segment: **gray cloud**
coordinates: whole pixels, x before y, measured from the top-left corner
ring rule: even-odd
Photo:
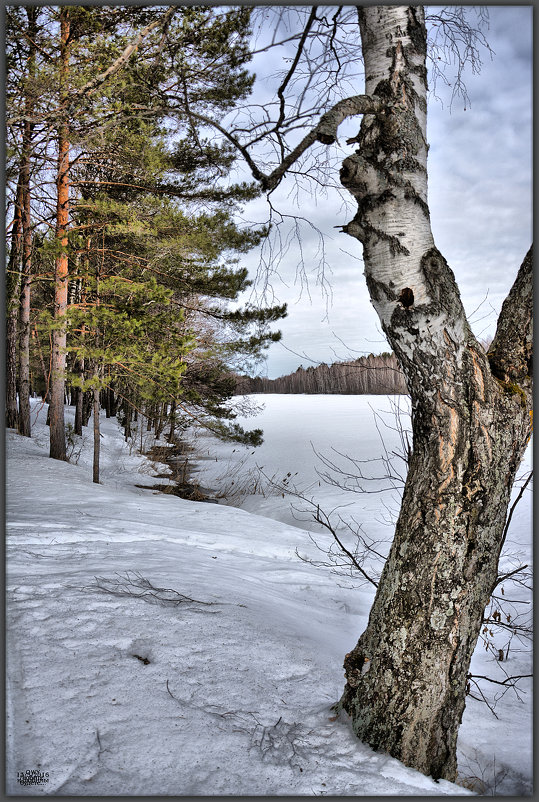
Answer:
[[[465,110],[456,102],[449,111],[450,94],[438,85],[444,105],[432,98],[429,107],[429,197],[432,225],[436,243],[454,270],[468,315],[481,306],[471,320],[476,334],[494,333],[497,314],[531,242],[532,228],[531,202],[532,170],[531,164],[532,66],[531,42],[532,10],[530,6],[489,6],[490,30],[487,37],[495,55],[492,60],[485,53],[481,74],[464,76],[472,105]],[[320,258],[318,235],[304,223],[300,228],[305,272],[309,277],[309,292],[300,293],[302,282],[296,279],[301,247],[293,238],[286,256],[279,266],[282,279],[273,275],[272,284],[277,299],[289,302],[289,317],[281,323],[284,346],[312,359],[329,362],[348,356],[342,339],[352,352],[379,351],[387,347],[368,297],[364,279],[360,244],[335,229],[353,216],[353,211],[343,209],[343,199],[332,189],[317,200],[306,192],[298,195],[300,212],[325,234],[327,273],[334,296],[328,306],[316,281]],[[309,362],[290,353],[278,343],[271,348],[267,364],[268,375],[277,377]],[[275,195],[276,207],[292,215],[299,211],[287,196],[293,188],[290,179]],[[264,220],[268,211],[260,199],[245,212],[252,219]],[[250,254],[246,262],[254,276],[258,261],[257,254]],[[334,181],[338,181],[338,165],[334,166]]]

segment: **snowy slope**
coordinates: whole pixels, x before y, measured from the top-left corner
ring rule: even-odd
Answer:
[[[370,594],[340,587],[332,576],[298,560],[294,553],[306,533],[289,525],[234,508],[187,501],[134,487],[147,482],[153,466],[127,448],[113,420],[103,420],[103,465],[101,486],[91,482],[89,437],[77,465],[49,460],[45,408],[40,411],[30,440],[7,432],[7,792],[13,794],[94,795],[466,795],[466,789],[443,782],[436,783],[359,743],[342,717],[334,721],[331,705],[343,691],[342,658],[366,623]],[[18,784],[16,772],[39,770],[48,782],[36,787]]]
[[[256,450],[222,443],[211,437],[197,435],[198,448],[203,457],[197,464],[200,484],[230,493],[232,504],[305,529],[298,552],[321,562],[328,562],[325,552],[332,537],[319,525],[313,523],[312,514],[317,507],[331,514],[332,523],[351,549],[355,540],[346,526],[361,524],[364,534],[376,541],[376,549],[387,553],[402,490],[397,475],[404,477],[402,459],[403,443],[400,429],[410,430],[408,398],[400,396],[278,395],[249,395],[250,403],[262,408],[256,418],[238,419],[245,427],[260,426],[264,431],[264,444]],[[518,795],[530,793],[532,772],[532,679],[521,678],[514,690],[494,683],[506,682],[508,677],[532,673],[532,645],[530,637],[511,637],[510,631],[494,627],[481,636],[472,659],[471,673],[487,679],[472,681],[458,741],[459,773],[479,792]],[[522,564],[532,568],[532,490],[530,485],[514,511],[500,565],[500,573],[509,573]],[[503,612],[522,625],[531,624],[531,590],[507,582],[497,592]],[[364,609],[369,609],[372,599],[368,584],[358,587],[357,575],[352,582],[344,576],[337,576],[334,583],[357,586],[352,598]],[[531,469],[532,449],[530,445],[517,476],[525,477]],[[303,499],[278,492],[284,485],[299,492]],[[496,658],[500,647],[509,659],[499,662]],[[360,471],[367,477],[357,484],[353,477]],[[317,552],[310,540],[311,534],[323,550]],[[360,628],[351,640],[346,650],[356,643]],[[391,479],[386,479],[389,456]],[[483,693],[493,713],[480,698]],[[359,484],[366,492],[356,493]],[[328,470],[327,460],[336,467]]]

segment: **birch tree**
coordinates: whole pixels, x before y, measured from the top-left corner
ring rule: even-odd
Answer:
[[[422,6],[364,6],[357,8],[357,56],[364,60],[365,91],[326,105],[318,121],[295,146],[285,147],[285,134],[293,127],[286,115],[284,90],[294,76],[295,59],[278,93],[279,120],[258,125],[249,141],[238,126],[227,130],[220,121],[214,126],[242,151],[253,174],[270,193],[291,170],[304,169],[312,145],[336,143],[339,125],[347,118],[363,115],[359,132],[346,143],[357,147],[342,163],[339,180],[355,201],[356,212],[342,230],[362,246],[365,276],[372,303],[405,376],[412,403],[413,450],[392,545],[378,588],[366,629],[344,660],[346,684],[337,708],[350,714],[354,731],[361,740],[436,779],[456,780],[456,740],[465,705],[467,674],[486,608],[498,579],[497,569],[514,478],[531,435],[532,285],[532,250],[526,255],[499,317],[496,336],[487,353],[472,332],[451,267],[437,248],[431,230],[427,192],[427,34]],[[276,141],[281,162],[270,172],[262,170],[253,148],[263,129]],[[298,42],[298,54],[304,46],[317,15],[314,8]],[[327,99],[340,80],[326,81]],[[337,37],[330,25],[329,42],[333,46]]]
[[[512,485],[531,433],[532,271],[531,249],[525,258],[498,320],[497,335],[487,354],[472,334],[452,271],[433,241],[427,201],[425,30],[422,9],[415,7],[377,7],[362,9],[359,14],[368,95],[383,98],[383,111],[362,121],[358,151],[343,162],[341,181],[357,200],[358,210],[346,231],[363,243],[366,277],[371,297],[385,333],[404,369],[412,400],[413,452],[393,544],[365,632],[345,660],[347,682],[340,706],[352,716],[354,730],[362,739],[436,778],[456,779],[456,739],[465,704],[466,676],[487,604],[497,581],[497,567]]]

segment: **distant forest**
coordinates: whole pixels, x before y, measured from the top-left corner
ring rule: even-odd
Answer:
[[[398,365],[395,355],[391,353],[383,353],[359,358],[355,360],[342,362],[331,365],[321,364],[316,367],[311,366],[305,369],[301,365],[294,373],[274,379],[273,378],[237,376],[237,394],[264,393],[319,394],[407,394],[408,392],[403,374]]]

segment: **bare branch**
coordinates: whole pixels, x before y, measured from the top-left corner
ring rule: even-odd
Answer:
[[[475,675],[469,674],[467,679],[482,679],[491,683],[506,686],[512,687],[518,680],[533,677],[533,674],[517,675],[509,676],[502,681],[491,678],[487,676],[481,675]]]
[[[264,191],[273,191],[278,185],[290,167],[317,141],[327,145],[332,144],[336,141],[338,126],[348,117],[363,114],[377,114],[386,106],[380,99],[365,95],[358,95],[340,101],[331,109],[322,116],[318,124],[307,133],[301,141],[281,162],[270,174],[266,175],[258,167],[248,150],[248,146],[244,144],[234,135],[215,120],[197,112],[191,111],[190,116],[216,129],[237,148],[244,158],[252,172],[253,177],[259,181]]]
[[[497,578],[496,583],[493,589],[495,589],[499,585],[508,580],[508,579],[525,570],[529,566],[526,564],[520,566],[512,571],[505,574]],[[516,501],[515,503],[512,507],[516,506]]]
[[[307,134],[296,148],[292,150],[262,183],[263,189],[271,191],[276,188],[291,165],[313,144],[317,141],[327,145],[332,144],[336,141],[338,126],[348,117],[363,114],[377,114],[384,108],[384,103],[377,98],[365,95],[358,95],[340,101],[331,109],[322,116],[318,125]]]
[[[275,125],[275,131],[280,127],[285,118],[285,100],[284,93],[288,84],[293,76],[299,61],[308,35],[313,23],[316,18],[316,7],[312,7],[311,11],[297,48],[296,54],[289,71],[281,84],[277,90],[280,105],[279,112],[279,117]]]
[[[99,590],[117,596],[127,596],[135,598],[141,598],[147,602],[175,606],[183,603],[207,606],[212,606],[214,602],[206,602],[190,598],[172,589],[153,586],[150,581],[136,571],[126,571],[124,576],[116,572],[116,578],[95,577],[95,583],[86,589],[93,590]]]

